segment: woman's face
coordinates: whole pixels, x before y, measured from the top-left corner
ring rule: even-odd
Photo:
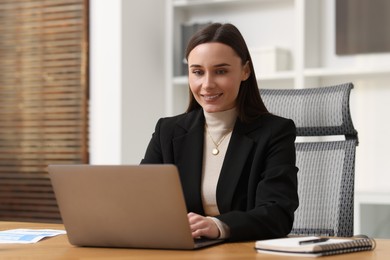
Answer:
[[[241,59],[230,46],[220,43],[213,42],[201,44],[197,46],[190,52],[188,57],[189,75],[189,83],[191,91],[197,101],[205,111],[210,113],[215,112],[219,112],[231,109],[236,106],[236,100],[238,95],[241,82],[246,80],[250,74],[250,69],[248,63],[242,65]]]

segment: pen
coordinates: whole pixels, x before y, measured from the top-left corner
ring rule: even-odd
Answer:
[[[316,243],[324,242],[329,240],[329,238],[318,238],[316,239],[304,240],[299,242],[299,245],[311,244]]]

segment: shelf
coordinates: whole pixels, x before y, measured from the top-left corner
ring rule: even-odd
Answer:
[[[288,80],[293,80],[295,75],[293,71],[284,71],[280,72],[276,72],[276,73],[262,75],[258,77],[257,78],[258,81],[269,81]],[[179,76],[173,78],[173,84],[176,85],[188,85],[188,80],[187,76]]]
[[[330,69],[316,68],[314,69],[306,69],[304,72],[304,76],[309,78],[312,77],[340,77],[357,76],[361,77],[372,76],[378,76],[385,75],[390,76],[390,68],[383,68],[367,69],[363,68],[353,69]],[[283,72],[278,72],[270,74],[261,75],[257,77],[259,81],[268,81],[289,80],[293,80],[295,76],[295,71],[281,71]],[[185,76],[173,77],[173,85],[188,85],[188,78]]]
[[[173,2],[173,6],[176,7],[184,7],[197,6],[204,5],[223,4],[235,3],[252,2],[258,2],[258,0],[174,0]],[[276,0],[262,0],[260,1],[267,2],[274,1]],[[282,0],[278,0],[281,1],[283,1]]]
[[[372,76],[389,75],[390,77],[390,68],[363,68],[341,69],[330,69],[318,68],[314,68],[312,69],[306,69],[304,72],[304,76],[307,77],[327,77],[348,76]]]
[[[293,80],[295,76],[295,72],[293,71],[279,71],[281,72],[276,72],[271,74],[257,75],[257,80],[264,81],[271,81],[276,80],[274,81],[281,80]]]
[[[390,205],[390,192],[378,192],[360,191],[361,192],[357,191],[355,193],[355,198],[356,204],[381,204]]]
[[[362,191],[355,191],[354,214],[355,221],[354,226],[354,234],[362,234],[362,229],[370,229],[374,232],[378,228],[372,227],[374,222],[370,221],[369,223],[365,223],[361,216],[362,216],[363,212],[363,206],[371,205],[369,206],[379,206],[383,208],[387,208],[388,212],[390,209],[390,192]],[[370,228],[367,226],[371,226]]]
[[[238,2],[238,0],[175,0],[173,3],[174,6],[177,7],[195,6],[197,5],[216,4],[225,3]]]
[[[188,77],[186,76],[177,76],[179,77],[174,77],[173,80],[173,84],[176,85],[188,85]]]

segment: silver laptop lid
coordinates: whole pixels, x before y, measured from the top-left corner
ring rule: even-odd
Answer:
[[[48,168],[62,218],[71,244],[79,246],[150,248],[190,249],[194,248],[194,243],[189,226],[186,208],[177,168],[172,165],[123,165],[119,166],[65,165],[50,165]]]

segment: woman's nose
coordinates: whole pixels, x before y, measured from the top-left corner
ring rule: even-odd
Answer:
[[[214,87],[215,85],[214,77],[209,73],[206,73],[203,79],[203,87],[206,88]]]

